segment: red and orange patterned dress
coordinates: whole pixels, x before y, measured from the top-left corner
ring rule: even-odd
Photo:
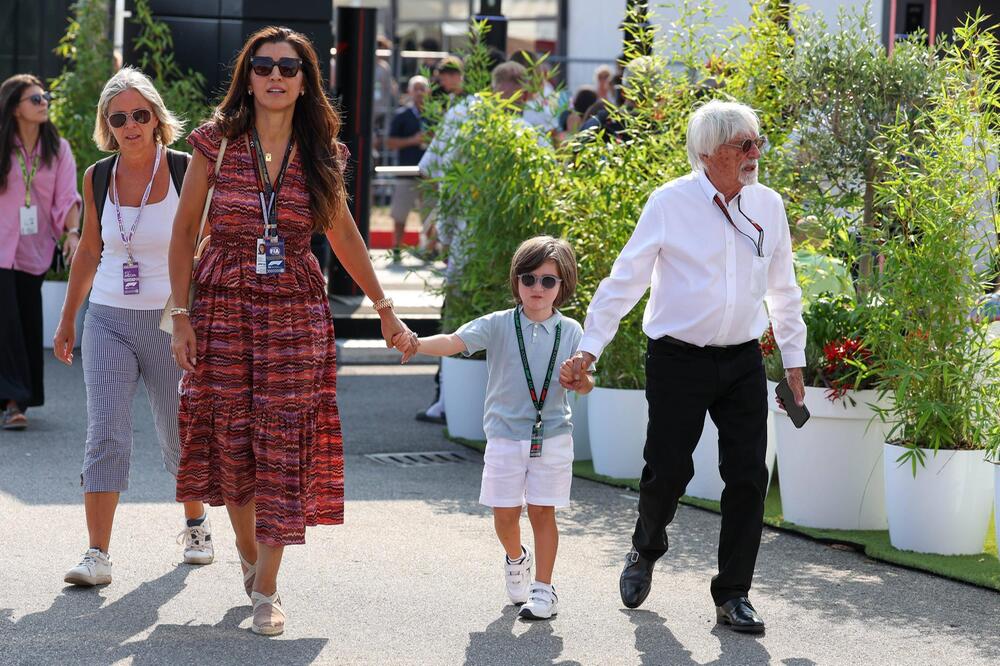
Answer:
[[[341,424],[336,401],[336,353],[332,321],[323,274],[309,247],[313,224],[299,150],[291,160],[277,201],[278,233],[285,241],[286,269],[282,274],[258,275],[255,269],[256,239],[262,236],[262,216],[258,196],[254,157],[243,137],[229,141],[222,161],[209,214],[211,240],[193,276],[198,286],[190,314],[197,341],[197,370],[185,374],[181,384],[179,423],[182,450],[176,493],[177,501],[204,501],[214,506],[256,500],[256,538],[261,544],[276,545],[304,543],[305,526],[342,523],[344,490]],[[209,122],[191,133],[189,143],[208,158],[210,183],[221,140],[217,127]]]

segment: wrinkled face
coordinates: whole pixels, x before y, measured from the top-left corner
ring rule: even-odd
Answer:
[[[552,308],[560,290],[561,283],[557,281],[554,287],[547,289],[542,285],[542,278],[548,276],[560,278],[558,267],[553,259],[548,259],[535,269],[529,273],[535,277],[535,281],[533,287],[526,287],[518,277],[518,294],[521,302],[527,310],[540,311]]]
[[[49,120],[49,102],[44,97],[45,92],[40,86],[32,85],[23,89],[20,95],[19,102],[14,108],[14,115],[19,121],[39,124],[43,124]],[[33,97],[39,101],[39,104],[34,104]]]
[[[112,98],[107,108],[105,121],[121,150],[126,151],[137,149],[147,148],[155,143],[155,131],[159,124],[158,120],[149,101],[139,91],[129,88]],[[113,126],[124,119],[124,123],[117,127]],[[146,120],[145,124],[139,121]]]
[[[250,75],[250,90],[256,103],[269,111],[280,111],[293,107],[305,90],[303,63],[293,77],[282,76],[281,68],[275,65],[267,75],[260,75],[251,68]],[[282,58],[300,59],[293,45],[287,42],[275,42],[262,44],[253,55],[259,57],[271,57],[276,64]]]
[[[737,190],[741,187],[756,184],[758,175],[758,163],[761,153],[757,146],[752,143],[749,152],[743,152],[740,145],[747,139],[755,140],[759,137],[755,134],[741,133],[720,146],[710,155],[703,157],[708,173],[718,189],[724,192],[730,189]]]

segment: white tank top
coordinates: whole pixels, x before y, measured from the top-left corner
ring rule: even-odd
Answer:
[[[129,259],[120,235],[114,205],[110,198],[110,189],[105,201],[101,223],[103,249],[90,296],[90,302],[120,308],[140,310],[158,310],[164,307],[171,292],[168,269],[168,251],[174,218],[179,200],[171,179],[168,183],[166,198],[157,203],[146,203],[139,226],[132,240],[133,256],[139,265],[139,294],[123,295],[123,266]],[[127,233],[138,213],[139,208],[125,206],[121,208],[124,227]]]

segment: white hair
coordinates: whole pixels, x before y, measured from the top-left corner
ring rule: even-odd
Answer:
[[[138,69],[130,66],[125,66],[109,79],[102,91],[98,104],[93,138],[98,148],[104,151],[111,152],[120,149],[107,122],[108,108],[113,98],[128,89],[134,89],[150,104],[159,124],[155,131],[155,138],[165,146],[171,145],[183,129],[184,123],[166,108],[162,98],[150,79]]]
[[[424,76],[420,75],[414,75],[408,80],[407,84],[407,88],[408,92],[414,85],[422,84],[426,88],[430,89],[430,84],[428,79]]]
[[[739,136],[756,136],[759,132],[759,119],[753,109],[741,103],[712,100],[697,109],[690,117],[687,130],[687,148],[690,164],[695,171],[704,169],[705,165],[702,156],[712,155],[720,146]]]

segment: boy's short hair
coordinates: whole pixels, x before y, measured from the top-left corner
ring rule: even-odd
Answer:
[[[564,240],[545,235],[541,235],[529,239],[521,243],[512,257],[510,272],[510,287],[516,303],[521,304],[518,288],[519,274],[532,272],[549,259],[555,262],[561,281],[559,285],[559,292],[553,304],[556,308],[567,302],[574,295],[578,279],[575,253],[571,245]]]

